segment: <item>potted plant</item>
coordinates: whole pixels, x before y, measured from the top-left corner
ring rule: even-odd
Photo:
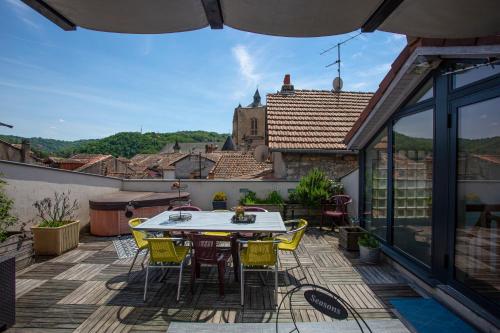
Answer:
[[[358,242],[360,237],[365,234],[365,230],[359,226],[359,221],[357,217],[349,217],[350,221],[352,221],[352,226],[345,226],[339,227],[339,246],[343,248],[348,251],[359,251],[359,247]]]
[[[380,258],[380,243],[374,235],[370,233],[365,233],[360,236],[358,242],[360,253],[360,261],[367,263],[377,263]]]
[[[227,209],[227,197],[226,193],[222,192],[216,192],[213,197],[212,205],[214,210],[223,210]]]
[[[339,182],[329,179],[325,173],[316,168],[310,171],[307,175],[301,178],[295,190],[289,196],[289,202],[286,207],[287,213],[291,212],[291,218],[296,218],[305,215],[310,219],[319,220],[321,213],[321,205],[333,195],[343,193],[343,185]]]
[[[70,201],[70,191],[61,193],[55,192],[53,198],[47,197],[33,204],[37,211],[37,215],[41,220],[40,224],[31,228],[33,233],[35,254],[40,255],[58,255],[78,246],[79,238],[79,221],[75,219],[75,214],[79,207],[77,200]]]

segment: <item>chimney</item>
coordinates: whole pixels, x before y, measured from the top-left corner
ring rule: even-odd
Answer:
[[[176,153],[179,153],[180,151],[180,146],[178,142],[178,141],[177,139],[173,147],[173,151]]]
[[[293,94],[294,92],[294,87],[291,83],[290,74],[286,74],[284,77],[283,84],[281,89],[281,93],[284,94]]]
[[[217,145],[212,144],[208,144],[206,145],[205,146],[205,153],[212,153],[218,149]]]
[[[21,162],[24,163],[28,163],[30,159],[30,144],[29,140],[25,139],[23,139],[21,145]]]

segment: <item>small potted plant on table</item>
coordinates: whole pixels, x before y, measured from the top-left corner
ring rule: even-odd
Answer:
[[[223,210],[227,209],[227,197],[225,193],[223,192],[216,192],[213,197],[212,205],[214,210]]]
[[[70,191],[61,193],[55,192],[53,198],[48,197],[34,203],[33,205],[37,211],[37,216],[41,219],[41,223],[31,228],[33,233],[34,241],[34,247],[36,255],[58,255],[69,250],[77,247],[79,240],[79,221],[75,220],[74,216],[79,207],[77,200],[70,201]]]
[[[374,235],[370,233],[365,233],[359,238],[358,242],[360,253],[360,261],[367,263],[377,263],[380,258],[380,243]]]

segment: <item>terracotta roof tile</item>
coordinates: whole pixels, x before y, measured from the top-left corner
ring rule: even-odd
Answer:
[[[342,150],[347,149],[343,141],[346,134],[351,128],[367,105],[373,94],[362,92],[342,92],[338,93],[329,91],[309,90],[295,90],[293,94],[283,94],[279,93],[267,95],[267,112],[268,144],[271,149]]]
[[[245,178],[257,178],[272,172],[272,163],[258,162],[251,153],[246,154],[238,153],[226,153],[220,155],[220,158],[214,166],[210,173],[209,178],[218,179]]]

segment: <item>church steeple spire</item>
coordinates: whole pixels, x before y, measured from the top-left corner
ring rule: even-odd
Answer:
[[[253,97],[253,101],[252,106],[254,107],[261,106],[261,97],[258,88],[257,88],[255,92]]]

